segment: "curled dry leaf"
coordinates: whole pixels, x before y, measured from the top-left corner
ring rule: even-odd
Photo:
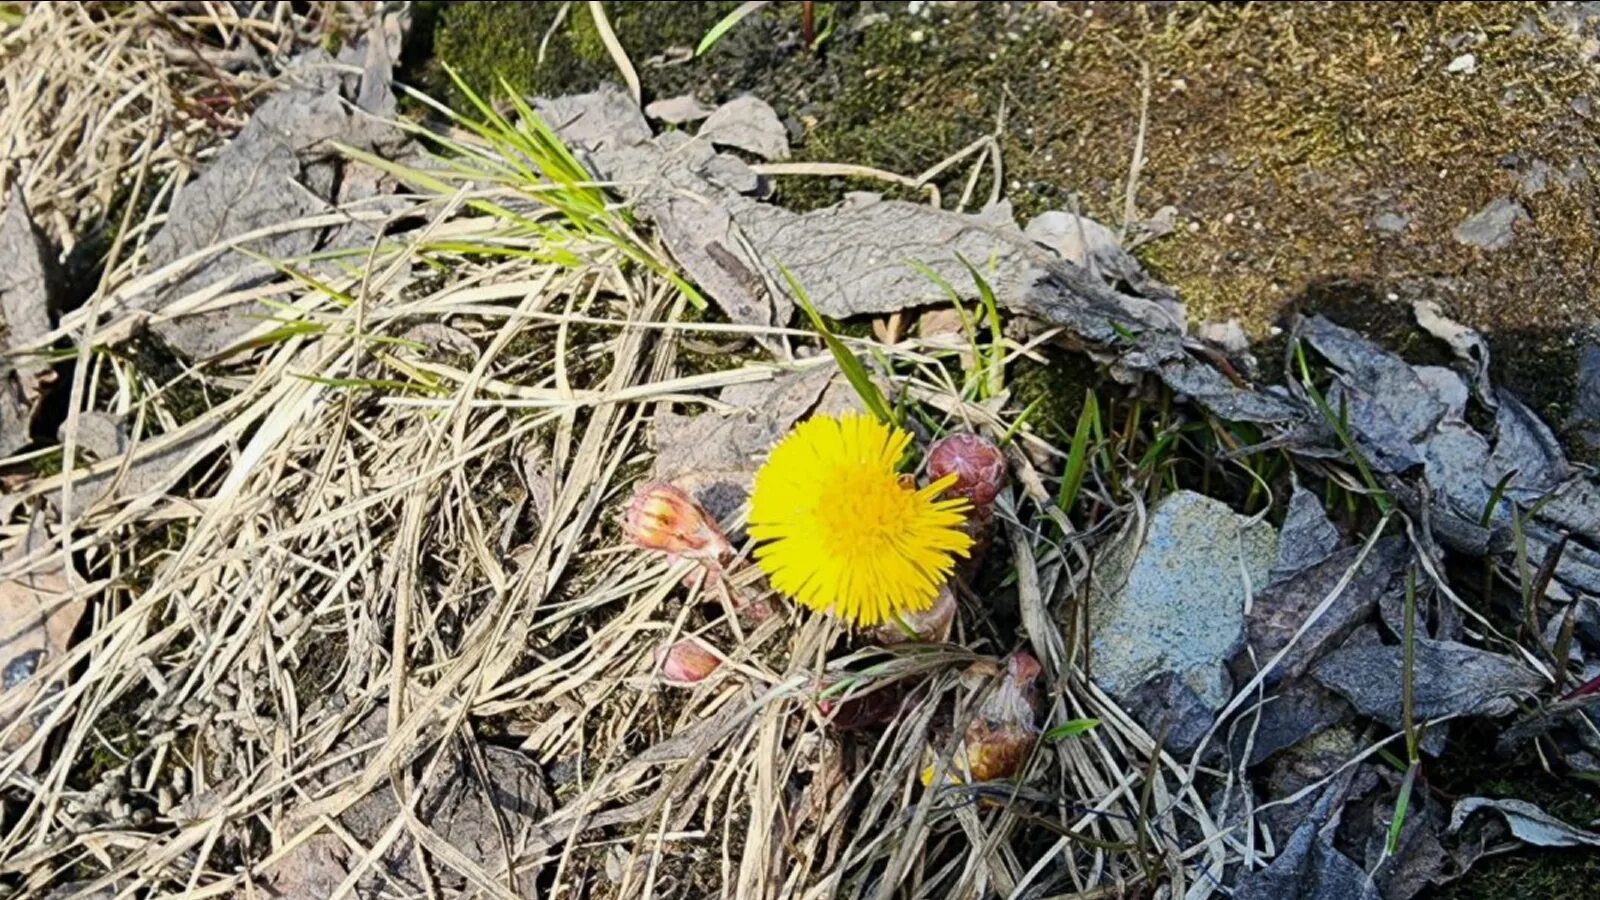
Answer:
[[[983,701],[977,716],[966,730],[963,741],[945,775],[952,783],[991,781],[1015,776],[1031,752],[1039,736],[1035,706],[1035,683],[1042,669],[1038,660],[1024,650],[1007,657],[1005,674],[998,688]],[[930,765],[922,773],[923,784],[932,784],[935,766]]]

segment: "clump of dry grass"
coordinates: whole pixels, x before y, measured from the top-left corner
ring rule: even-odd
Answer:
[[[0,190],[20,185],[36,220],[56,242],[67,248],[124,204],[143,206],[148,198],[128,195],[141,170],[153,196],[171,195],[170,178],[186,172],[196,156],[239,128],[273,72],[294,53],[355,31],[347,5],[323,0],[297,11],[287,2],[247,4],[176,2],[138,3],[30,3],[0,35]]]
[[[1034,891],[1213,893],[1226,864],[1265,853],[1249,825],[1223,828],[1196,791],[1194,764],[1174,759],[1084,677],[1081,633],[1060,613],[1087,589],[1085,538],[1060,511],[1025,454],[1004,516],[1026,638],[1045,666],[1045,727],[1093,717],[1101,727],[1038,747],[1017,783],[923,789],[919,775],[931,756],[947,763],[977,697],[959,676],[974,659],[1004,655],[1010,635],[966,634],[962,645],[842,653],[838,625],[788,608],[752,629],[682,579],[688,567],[623,549],[610,522],[648,457],[644,430],[658,409],[711,403],[714,389],[830,362],[825,355],[764,360],[730,370],[683,376],[678,355],[686,332],[751,334],[753,329],[682,321],[690,297],[659,250],[548,155],[540,178],[522,177],[541,152],[526,129],[493,123],[486,133],[458,132],[451,175],[431,174],[397,221],[427,221],[316,277],[174,302],[170,310],[229,308],[271,293],[280,317],[248,351],[160,382],[124,356],[88,351],[83,409],[112,411],[134,422],[134,449],[28,483],[11,499],[23,509],[58,499],[65,523],[26,548],[22,523],[2,525],[0,578],[19,578],[72,559],[92,619],[80,642],[38,675],[63,684],[58,695],[0,701],[0,721],[38,716],[43,726],[0,758],[5,795],[0,874],[36,891],[61,880],[176,896],[223,896],[263,882],[315,836],[335,834],[353,865],[336,896],[379,874],[383,855],[398,844],[491,896],[529,872],[571,891],[599,882],[608,857],[621,860],[597,896],[1011,896]],[[508,833],[493,860],[443,852],[429,822],[403,814],[374,834],[350,834],[338,817],[369,792],[390,792],[410,810],[451,742],[481,743],[490,730],[548,769],[575,769],[535,828]],[[1008,435],[1016,421],[995,402],[965,400],[930,345],[908,339],[877,350],[895,365],[891,381],[934,421]],[[879,732],[842,735],[817,714],[817,683],[844,678],[858,691],[906,689],[899,714]],[[714,677],[686,691],[665,688],[651,672],[654,648],[688,631],[712,639],[730,655]],[[63,333],[118,340],[141,322],[119,302],[165,274],[129,271],[63,324]],[[356,764],[328,775],[359,721],[381,714],[385,733]],[[215,404],[197,416],[175,414],[170,403],[182,384],[202,386]],[[1014,434],[1036,456],[1062,453],[1025,429]]]

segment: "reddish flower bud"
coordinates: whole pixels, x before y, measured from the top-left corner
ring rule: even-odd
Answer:
[[[956,599],[949,585],[941,587],[933,605],[925,611],[901,613],[871,631],[871,638],[885,645],[910,642],[944,642],[948,640],[957,610]]]
[[[629,539],[641,547],[681,557],[715,563],[732,554],[732,547],[717,525],[691,497],[673,485],[662,483],[646,483],[638,489],[623,515],[622,528]]]
[[[975,511],[988,512],[1007,480],[1007,467],[1003,452],[990,440],[974,433],[964,432],[949,435],[936,441],[929,449],[927,457],[927,476],[931,483],[951,474],[957,475],[956,483],[946,491],[947,495],[964,497],[972,503]]]
[[[705,644],[696,638],[686,638],[668,646],[657,647],[656,656],[657,667],[664,680],[675,685],[686,686],[695,684],[710,676],[721,665],[721,658]]]

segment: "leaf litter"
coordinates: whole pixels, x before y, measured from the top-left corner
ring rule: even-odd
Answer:
[[[653,477],[683,484],[722,519],[735,518],[763,449],[800,418],[857,402],[825,358],[786,355],[791,302],[773,275],[785,265],[834,319],[944,305],[949,297],[906,259],[964,286],[973,260],[1004,310],[1041,321],[1129,378],[1151,375],[1222,422],[1251,422],[1325,479],[1341,451],[1297,386],[1254,386],[1186,336],[1183,308],[1095,223],[1064,211],[1025,232],[1002,203],[971,214],[867,196],[802,216],[763,202],[769,172],[714,149],[716,133],[655,135],[627,95],[608,91],[535,105],[654,230],[636,253],[672,258],[777,364],[679,377],[674,342],[650,339],[684,301],[663,280],[611,266],[605,242],[569,243],[578,265],[466,255],[421,297],[411,290],[434,234],[536,246],[519,222],[457,214],[447,191],[415,199],[430,223],[377,249],[363,277],[322,269],[339,291],[361,291],[361,306],[232,252],[239,223],[159,247],[183,274],[114,285],[101,328],[130,334],[140,303],[192,328],[227,308],[229,333],[178,341],[202,357],[236,345],[238,314],[270,287],[329,327],[245,349],[255,370],[233,370],[229,401],[153,440],[194,450],[141,471],[128,404],[92,397],[73,438],[93,456],[88,471],[27,484],[19,502],[43,501],[117,472],[125,488],[96,501],[74,497],[76,540],[92,566],[108,566],[132,525],[183,522],[172,556],[128,557],[143,583],[72,652],[91,665],[61,688],[74,713],[57,727],[69,761],[103,738],[92,730],[129,692],[128,671],[153,685],[134,713],[149,747],[130,747],[98,795],[53,768],[50,785],[75,797],[75,840],[142,810],[166,817],[137,841],[140,863],[108,861],[86,891],[132,876],[225,890],[243,883],[192,854],[200,832],[255,818],[289,851],[267,860],[233,834],[219,845],[287,895],[375,884],[503,894],[544,863],[603,867],[623,896],[692,882],[662,849],[711,838],[738,855],[727,885],[838,885],[878,868],[890,881],[908,875],[919,848],[942,847],[947,868],[914,876],[949,889],[1020,891],[1033,882],[1088,890],[1111,863],[1125,879],[1170,878],[1174,894],[1265,896],[1409,896],[1438,869],[1436,815],[1402,822],[1400,858],[1371,851],[1380,807],[1371,805],[1364,855],[1334,845],[1346,802],[1380,789],[1362,719],[1403,731],[1406,653],[1383,636],[1403,569],[1437,563],[1431,544],[1391,537],[1348,548],[1309,490],[1291,489],[1283,529],[1223,510],[1252,547],[1243,559],[1203,541],[1159,541],[1123,552],[1128,564],[1195,572],[1237,624],[1196,650],[1193,670],[1158,654],[1134,654],[1127,678],[1048,640],[1046,621],[1073,635],[1072,598],[1092,595],[1116,555],[1103,536],[1080,535],[1060,547],[1009,526],[1027,605],[1028,638],[1047,662],[1047,724],[1093,719],[1103,724],[1038,750],[1004,798],[959,785],[921,792],[856,790],[873,778],[913,785],[939,736],[964,732],[949,710],[975,651],[953,644],[905,654],[865,648],[829,658],[840,634],[829,622],[781,612],[742,635],[711,589],[664,562],[614,555],[594,533],[644,453]],[[1534,557],[1569,535],[1551,584],[1584,598],[1596,543],[1595,489],[1515,397],[1494,392],[1495,433],[1474,431],[1459,375],[1408,364],[1322,319],[1298,332],[1331,370],[1330,395],[1358,449],[1445,545],[1514,564],[1509,531],[1519,527]],[[258,250],[290,258],[343,240],[289,226],[363,198],[331,192],[324,165],[349,165],[297,140],[315,134],[375,149],[394,133],[353,112],[386,113],[388,63],[368,52],[365,71],[297,97],[320,118],[264,138],[276,114],[269,98],[229,150],[273,187],[298,179],[318,202],[289,210],[263,201],[258,222],[320,236]],[[1549,687],[1546,667],[1461,642],[1454,629],[1414,640],[1417,717],[1502,716]],[[1195,766],[1225,727],[1241,770],[1272,763],[1267,809],[1224,817],[1202,800]],[[715,676],[668,694],[649,687],[655,649],[686,628],[726,657]],[[934,398],[957,419],[1003,425],[994,408],[947,394],[915,344],[874,349],[899,365],[888,392]],[[818,724],[811,686],[821,682],[894,699],[848,740]],[[18,872],[50,861],[57,828],[36,817],[0,845]],[[62,555],[27,549],[11,535],[4,578],[40,578]],[[1566,828],[1538,811],[1498,805],[1511,830],[1537,843]],[[526,491],[528,513],[487,534],[508,484]],[[426,349],[393,355],[356,349],[389,329]],[[1044,821],[1061,839],[1047,854],[1011,837]],[[563,359],[506,350],[519,337],[580,351]],[[994,628],[965,595],[956,637]],[[1052,767],[1073,786],[1070,804],[1029,777]],[[517,748],[482,745],[468,722],[492,721]],[[586,842],[610,829],[628,849],[594,856]],[[177,771],[184,774],[188,806],[161,798]],[[180,733],[204,750],[180,761],[166,749]],[[38,698],[5,704],[32,716],[56,708]],[[603,328],[593,347],[573,348],[575,328]],[[415,330],[419,316],[449,327],[440,341]],[[1463,356],[1480,361],[1478,344],[1444,330]],[[597,377],[580,371],[583,352],[606,359]],[[1165,516],[1122,502],[1117,516]],[[486,549],[505,540],[514,569]],[[776,844],[785,809],[798,824]],[[1270,815],[1307,801],[1304,818]]]

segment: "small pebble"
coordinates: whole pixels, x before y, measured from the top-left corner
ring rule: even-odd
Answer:
[[[1471,53],[1465,53],[1453,58],[1446,68],[1447,72],[1453,74],[1471,74],[1476,71],[1477,61],[1475,55]]]

